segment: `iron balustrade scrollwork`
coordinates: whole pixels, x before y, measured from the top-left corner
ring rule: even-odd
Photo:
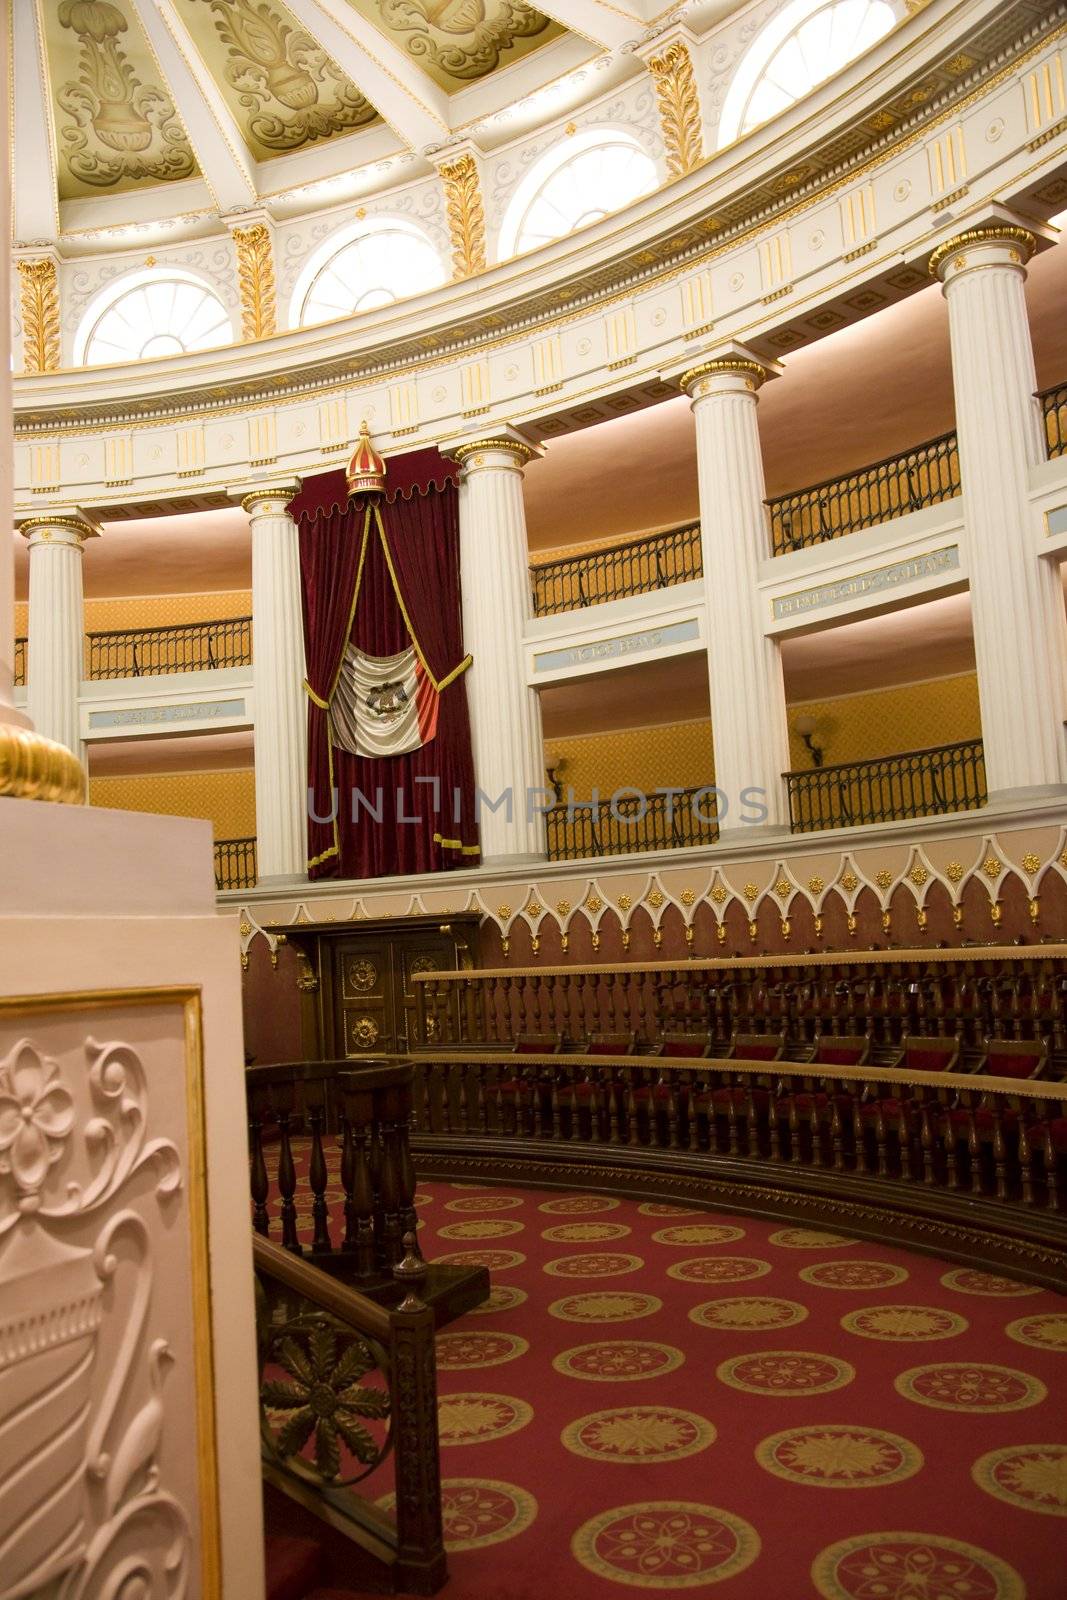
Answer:
[[[27,639],[23,637],[17,637],[14,641],[13,668],[13,683],[15,687],[25,686],[27,681],[26,676],[26,661]]]
[[[702,563],[699,525],[688,525],[653,535],[572,556],[563,557],[530,567],[533,613],[538,617],[574,611],[634,595],[656,591],[702,577]]]
[[[954,498],[962,493],[956,433],[952,432],[857,470],[768,501],[773,556],[813,546]]]
[[[105,680],[200,671],[251,665],[252,659],[252,617],[243,617],[138,629],[116,630],[88,633],[88,679]]]
[[[1067,384],[1061,384],[1041,392],[1038,396],[1041,405],[1047,453],[1050,460],[1067,454]]]
[[[831,828],[848,828],[886,821],[910,819],[978,808],[986,804],[987,794],[982,740],[970,740],[853,763],[842,763],[786,772],[792,833],[803,833]]]
[[[569,860],[637,852],[659,851],[713,844],[718,837],[718,821],[714,814],[714,789],[711,785],[663,794],[655,792],[642,796],[626,795],[614,801],[560,803],[546,813],[547,852],[549,860]]]
[[[214,846],[214,860],[216,887],[218,891],[241,889],[254,887],[257,879],[256,838],[216,840]]]

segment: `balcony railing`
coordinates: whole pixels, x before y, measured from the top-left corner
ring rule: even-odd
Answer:
[[[216,887],[218,891],[240,889],[253,887],[257,880],[256,839],[252,837],[234,839],[216,840],[214,846],[214,856]]]
[[[609,797],[594,806],[590,801],[558,805],[546,814],[547,854],[552,861],[689,847],[714,843],[718,836],[714,790],[710,785],[666,794],[653,792],[643,797],[628,796],[613,802]]]
[[[956,434],[952,432],[852,473],[768,501],[774,556],[813,546],[956,497],[962,492]]]
[[[701,577],[702,569],[699,525],[690,525],[607,548],[557,559],[531,568],[533,611],[537,617],[577,610],[630,596],[666,588]]]
[[[17,637],[14,641],[13,670],[13,682],[15,687],[26,686],[26,653],[27,641],[25,637]]]
[[[252,617],[244,617],[140,629],[88,633],[88,676],[91,681],[181,673],[249,665],[252,660]]]
[[[1039,394],[1044,422],[1046,443],[1049,459],[1056,458],[1067,454],[1067,384],[1060,384]]]
[[[982,740],[972,740],[854,763],[846,763],[787,773],[791,831],[797,833],[915,818],[977,808],[985,804],[987,796]]]

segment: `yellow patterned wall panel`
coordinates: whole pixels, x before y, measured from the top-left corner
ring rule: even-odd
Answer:
[[[712,782],[713,766],[709,720],[698,720],[544,741],[546,765],[550,766],[562,755],[568,763],[560,777],[565,789],[572,786],[578,799],[587,797],[595,786],[604,797],[619,788],[634,787],[648,791],[664,786],[693,787]]]
[[[130,775],[90,778],[90,804],[107,808],[178,816],[204,818],[212,822],[216,839],[253,837],[256,832],[254,771],[250,768],[193,772]]]
[[[193,594],[148,595],[84,600],[85,632],[125,630],[220,620],[252,615],[252,597],[249,589]],[[28,601],[16,601],[15,606],[15,636],[26,637],[28,630]]]

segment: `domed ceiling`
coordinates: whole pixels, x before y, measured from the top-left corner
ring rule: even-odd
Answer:
[[[543,11],[522,0],[14,0],[15,241],[53,241],[121,224],[208,209],[217,214],[275,201],[355,171],[390,172],[389,183],[420,175],[427,155],[461,136],[497,144],[566,107],[559,84],[596,60],[598,94],[641,69],[631,50],[657,12],[657,0],[555,0]],[[701,21],[720,20],[742,0],[697,0]]]

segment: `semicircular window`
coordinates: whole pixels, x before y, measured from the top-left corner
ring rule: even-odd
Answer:
[[[94,299],[82,320],[74,341],[74,364],[97,365],[183,354],[231,343],[235,335],[228,311],[211,288],[194,275],[175,269],[158,268],[127,274]]]
[[[656,165],[631,134],[595,127],[569,137],[565,144],[554,146],[531,169],[518,186],[508,206],[500,231],[498,254],[500,260],[529,251],[599,221],[656,188],[660,182]]]
[[[310,258],[300,275],[292,298],[290,320],[292,326],[303,326],[370,311],[442,285],[447,276],[437,249],[423,231],[401,219],[379,220],[370,226],[357,225],[332,236]]]
[[[716,142],[722,148],[783,111],[870,48],[896,25],[905,8],[895,0],[794,0],[759,33],[741,62],[726,94]]]

